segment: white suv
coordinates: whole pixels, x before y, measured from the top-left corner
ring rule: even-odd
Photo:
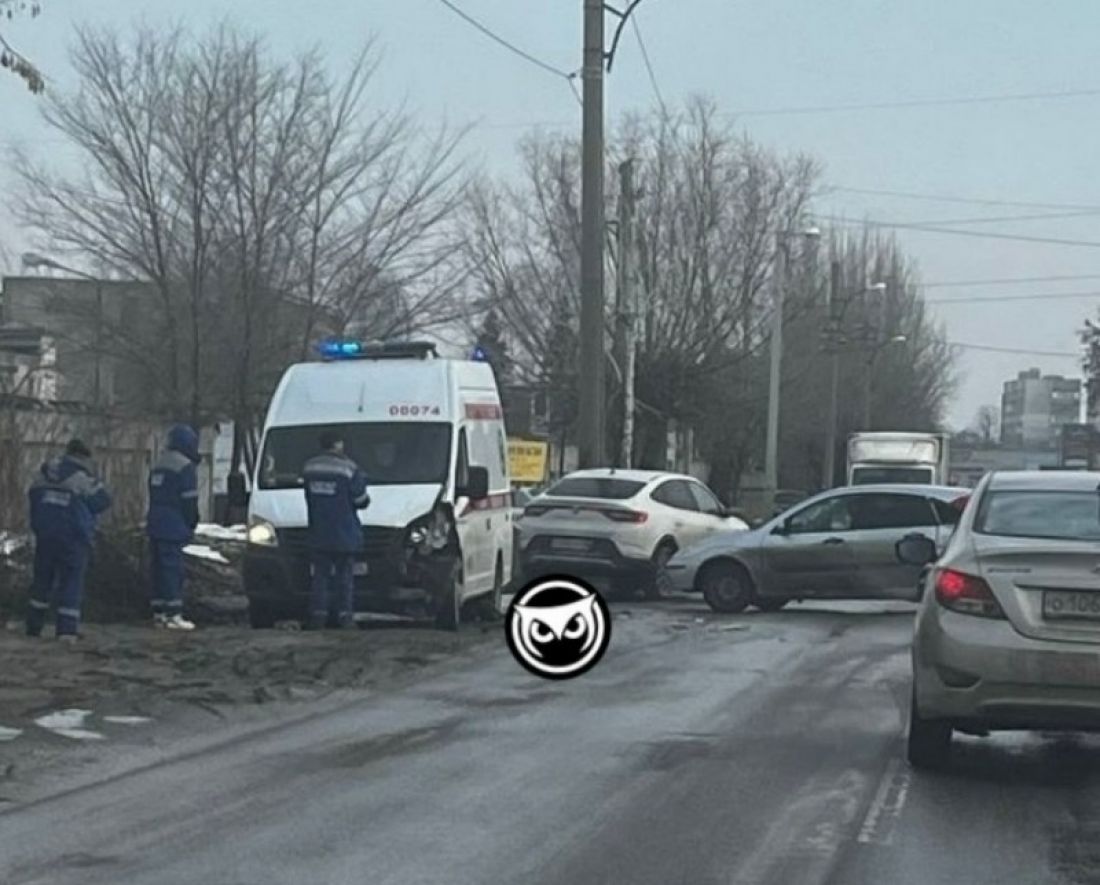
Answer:
[[[621,589],[641,589],[651,598],[661,595],[668,584],[664,566],[676,551],[714,534],[747,530],[747,524],[732,514],[704,484],[689,476],[668,472],[608,469],[578,471],[566,476],[528,504],[518,525],[522,570],[525,578],[554,573],[590,577],[612,577]]]

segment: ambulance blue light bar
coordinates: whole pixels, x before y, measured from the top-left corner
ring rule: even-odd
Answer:
[[[322,341],[317,345],[317,349],[321,356],[327,359],[345,359],[358,357],[362,354],[363,348],[362,342],[355,340],[339,339],[333,338]]]
[[[489,362],[489,357],[487,351],[480,346],[475,348],[471,356],[471,361],[485,362]]]
[[[355,339],[330,338],[322,341],[317,345],[317,350],[324,360],[329,361],[339,360],[388,359],[425,359],[438,356],[435,343],[419,341],[365,342]]]

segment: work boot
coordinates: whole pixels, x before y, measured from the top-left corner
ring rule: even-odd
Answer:
[[[166,628],[168,619],[167,615],[161,612],[156,612],[153,616],[153,625],[155,629],[162,629]]]
[[[170,630],[187,632],[195,630],[195,624],[187,620],[180,614],[173,614],[165,618],[164,624],[164,628]]]

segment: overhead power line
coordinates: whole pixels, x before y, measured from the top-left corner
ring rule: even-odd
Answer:
[[[549,73],[565,79],[571,82],[576,75],[543,61],[500,36],[487,26],[463,10],[450,0],[438,0],[445,6],[481,33],[519,57]]]
[[[871,220],[857,221],[837,216],[823,215],[819,219],[842,225],[862,227],[866,226],[888,229],[906,230],[960,236],[1036,243],[1067,246],[1100,248],[1100,241],[1090,241],[983,231],[963,230],[950,228],[900,222],[886,222]]]
[[[1095,211],[1100,210],[1100,204],[1082,204],[1058,202],[1043,202],[967,197],[955,195],[937,195],[894,190],[853,187],[832,184],[828,190],[839,192],[876,196],[885,196],[932,202],[1042,209],[1090,210]]]
[[[734,112],[732,116],[767,116],[836,113],[845,112],[943,106],[1038,101],[1100,96],[1100,89],[1088,89],[960,97],[933,98],[814,106],[797,106]]]
[[[1053,282],[1100,279],[1100,274],[1077,274],[1073,275],[1056,275],[1025,277],[997,278],[970,280],[938,281],[921,284],[923,288],[969,287],[991,285],[1005,285],[1022,284],[1038,282]]]
[[[962,349],[998,353],[1024,355],[1080,359],[1082,354],[1070,351],[1057,351],[1037,350],[1018,348],[950,341],[946,343],[952,347]]]
[[[982,303],[993,303],[1034,300],[1038,301],[1084,299],[1100,299],[1100,291],[1091,291],[1087,292],[1047,293],[1012,295],[966,296],[951,298],[941,298],[925,299],[925,303],[942,305]]]
[[[663,116],[667,118],[669,113],[656,77],[654,69],[636,16],[632,16],[631,21],[637,42],[641,53],[651,86]]]
[[[1075,210],[1058,212],[1013,215],[999,216],[979,216],[963,218],[924,220],[907,223],[923,226],[930,225],[960,225],[1009,223],[1091,217],[1100,214],[1100,209],[1095,210]]]

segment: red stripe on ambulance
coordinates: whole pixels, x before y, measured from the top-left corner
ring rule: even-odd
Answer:
[[[502,416],[501,407],[497,404],[485,404],[467,403],[465,407],[465,412],[466,418],[473,420],[499,420]]]

